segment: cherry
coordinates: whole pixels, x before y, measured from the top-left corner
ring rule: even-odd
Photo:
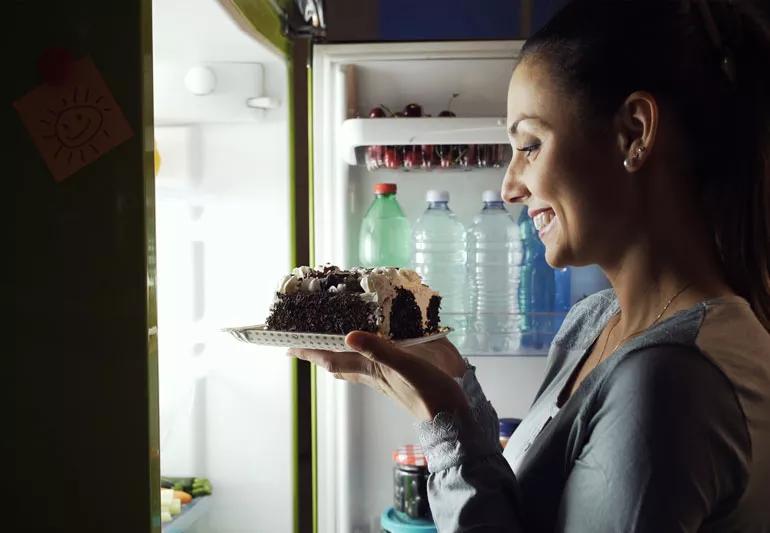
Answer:
[[[451,110],[450,111],[452,102],[458,95],[459,97],[459,93],[453,93],[449,100],[447,105],[447,109],[444,110],[440,112],[438,116],[441,117],[456,117],[456,114],[452,111]]]
[[[384,109],[383,108],[378,106],[373,108],[369,111],[369,118],[382,118],[386,117],[386,113]]]
[[[385,167],[391,169],[396,169],[401,167],[403,160],[399,149],[394,146],[389,146],[384,151],[383,158],[383,162]]]
[[[411,103],[404,107],[403,113],[405,117],[421,117],[423,113],[422,107],[418,104],[414,103]]]
[[[404,152],[404,159],[403,163],[405,168],[411,169],[412,168],[417,168],[421,166],[423,161],[422,151],[420,146],[406,146]]]
[[[367,147],[366,156],[366,165],[369,170],[373,170],[383,165],[383,147],[379,145],[373,145]]]
[[[433,145],[421,145],[421,154],[422,164],[423,168],[429,169],[437,162]]]

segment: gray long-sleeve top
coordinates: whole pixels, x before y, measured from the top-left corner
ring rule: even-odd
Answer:
[[[770,532],[770,339],[744,299],[734,296],[712,299],[675,314],[629,342],[595,368],[570,397],[564,386],[619,305],[611,289],[582,300],[570,311],[550,350],[545,378],[530,409],[502,452],[499,445],[497,415],[484,395],[470,364],[461,382],[471,406],[473,421],[464,424],[452,414],[440,413],[434,419],[415,425],[430,469],[428,496],[438,531],[573,532],[666,532],[711,531]]]

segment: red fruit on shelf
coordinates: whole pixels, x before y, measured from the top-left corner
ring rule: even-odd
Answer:
[[[404,148],[403,164],[405,168],[410,169],[419,168],[422,164],[423,160],[421,147],[416,145],[411,145]]]
[[[380,106],[372,108],[369,112],[369,118],[383,118],[387,116],[385,111],[382,107],[378,107]]]
[[[490,145],[492,150],[491,157],[492,166],[495,168],[500,168],[503,164],[503,145],[496,144],[494,145]]]
[[[400,149],[395,146],[389,146],[385,148],[383,156],[383,163],[386,168],[391,169],[397,169],[401,167],[403,160]]]
[[[459,93],[453,93],[449,100],[447,105],[447,109],[444,110],[440,112],[438,116],[441,117],[454,117],[457,115],[452,111],[451,110],[450,111],[452,102],[458,95],[459,97]]]
[[[407,117],[421,117],[423,113],[422,112],[422,108],[419,104],[411,103],[404,107],[403,115]]]
[[[460,152],[459,156],[460,166],[466,169],[468,169],[476,165],[477,155],[476,145],[460,145]]]
[[[383,146],[377,145],[367,146],[366,157],[366,165],[369,170],[373,170],[382,166],[383,164],[383,154],[384,150]]]
[[[421,148],[422,167],[428,169],[432,167],[438,163],[433,145],[421,145],[420,150]]]

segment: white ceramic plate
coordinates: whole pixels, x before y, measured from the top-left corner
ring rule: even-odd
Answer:
[[[257,325],[244,327],[226,328],[222,330],[229,333],[244,342],[260,345],[293,348],[308,348],[335,351],[350,351],[344,341],[345,335],[296,332],[267,330],[265,325]],[[446,337],[453,329],[449,327],[441,327],[439,332],[421,337],[393,341],[397,345],[403,347],[424,343]]]

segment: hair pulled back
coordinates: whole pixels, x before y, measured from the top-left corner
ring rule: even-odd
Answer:
[[[612,117],[628,95],[638,90],[648,91],[676,114],[685,136],[687,151],[683,156],[699,186],[704,212],[713,229],[716,248],[726,280],[735,292],[748,300],[763,326],[770,331],[770,29],[766,14],[748,0],[690,0],[573,0],[524,44],[522,58],[534,55],[546,61],[562,88],[580,99],[587,121]]]

